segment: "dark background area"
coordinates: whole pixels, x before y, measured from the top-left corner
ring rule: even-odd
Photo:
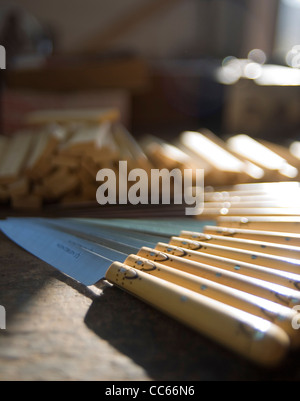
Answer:
[[[292,111],[299,106],[299,87],[259,86],[252,79],[238,78],[226,82],[218,77],[218,70],[231,59],[246,60],[253,49],[259,49],[264,58],[264,63],[288,67],[286,55],[299,43],[299,3],[295,0],[208,0],[178,0],[150,1],[146,0],[82,1],[53,1],[46,6],[40,2],[31,0],[0,3],[1,42],[7,49],[7,69],[2,100],[2,126],[5,134],[9,134],[18,128],[17,122],[25,112],[57,105],[61,108],[71,106],[117,105],[122,112],[123,120],[134,136],[152,134],[167,138],[177,136],[182,130],[206,127],[221,136],[240,132],[277,141],[297,137],[299,130],[299,118]],[[240,98],[241,86],[244,96]]]

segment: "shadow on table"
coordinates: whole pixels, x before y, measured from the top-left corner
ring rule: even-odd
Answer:
[[[0,280],[0,304],[7,306],[7,315],[11,320],[21,307],[23,311],[25,306],[47,283],[49,279],[55,278],[71,286],[81,294],[91,299],[92,303],[85,317],[85,324],[102,339],[106,341],[145,370],[149,376],[155,380],[300,380],[300,370],[299,366],[300,352],[294,352],[279,369],[267,370],[259,368],[238,357],[207,339],[128,294],[114,287],[104,287],[102,295],[98,296],[86,287],[65,276],[23,250],[0,234],[1,267]]]
[[[255,366],[179,323],[128,294],[114,287],[104,289],[103,295],[94,300],[85,318],[85,324],[101,338],[106,340],[120,352],[126,355],[145,370],[153,380],[295,380],[299,380],[300,373],[297,361],[300,356],[299,352],[288,358],[280,369],[265,369]]]
[[[26,310],[26,305],[48,284],[50,280],[56,279],[74,288],[79,293],[94,300],[95,295],[90,289],[82,284],[78,283],[60,272],[23,249],[13,242],[0,232],[0,304],[6,307],[7,321],[13,320],[16,313],[22,310]]]

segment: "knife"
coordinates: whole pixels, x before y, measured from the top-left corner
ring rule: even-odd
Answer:
[[[200,287],[197,291],[193,290],[186,284],[192,275],[172,269],[173,279],[166,280],[159,272],[159,263],[149,260],[144,261],[135,254],[134,268],[125,262],[129,257],[125,251],[130,250],[135,252],[138,248],[138,242],[133,242],[129,232],[126,240],[126,235],[118,235],[111,230],[100,229],[91,225],[85,225],[75,220],[62,220],[19,218],[10,218],[0,222],[0,228],[7,236],[20,246],[39,258],[76,280],[88,286],[96,283],[102,278],[194,329],[253,361],[260,364],[270,366],[276,365],[284,358],[291,346],[291,340],[286,331],[271,321],[209,296],[205,295],[204,286]],[[151,274],[151,270],[156,270],[157,275]]]

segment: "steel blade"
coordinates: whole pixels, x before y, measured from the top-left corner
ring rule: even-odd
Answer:
[[[20,246],[32,254],[69,276],[87,286],[95,283],[105,276],[105,272],[114,261],[124,262],[127,254],[86,240],[60,230],[30,219],[18,218],[6,219],[0,222],[0,228],[4,234]]]

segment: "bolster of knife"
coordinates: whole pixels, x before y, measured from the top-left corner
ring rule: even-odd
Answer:
[[[181,286],[118,262],[114,262],[107,271],[105,278],[113,284],[175,319],[243,356],[255,362],[265,366],[276,366],[285,356],[290,346],[290,341],[286,332],[275,324],[254,315],[192,291]]]

